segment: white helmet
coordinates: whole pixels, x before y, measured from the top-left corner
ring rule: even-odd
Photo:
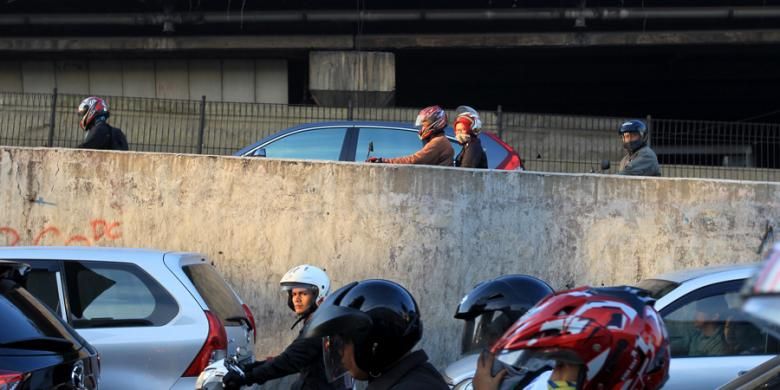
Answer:
[[[312,265],[304,264],[295,267],[289,270],[282,278],[280,282],[283,291],[290,291],[294,288],[310,288],[316,296],[315,303],[324,298],[329,293],[330,287],[330,281],[325,271]]]

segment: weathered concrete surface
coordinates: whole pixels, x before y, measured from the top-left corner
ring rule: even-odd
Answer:
[[[374,277],[389,278],[407,286],[416,297],[425,317],[425,346],[439,367],[457,354],[460,324],[451,317],[462,295],[478,281],[508,273],[527,273],[546,279],[556,288],[584,284],[630,283],[661,272],[702,265],[755,261],[767,222],[777,227],[780,222],[780,183],[676,179],[643,179],[612,176],[487,172],[441,168],[269,160],[187,155],[83,151],[58,149],[0,148],[0,245],[60,245],[64,243],[199,251],[208,255],[251,306],[260,327],[258,355],[277,354],[295,335],[289,328],[293,319],[278,289],[278,279],[293,265],[310,262],[327,268],[336,287],[353,280]]]

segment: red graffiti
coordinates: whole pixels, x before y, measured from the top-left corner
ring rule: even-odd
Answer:
[[[20,241],[20,237],[17,231],[11,228],[7,227],[0,227],[0,234],[2,234],[6,236],[6,242],[7,246],[14,246]]]
[[[70,245],[71,243],[78,242],[86,243],[86,245],[91,245],[91,244],[88,238],[82,235],[75,235],[71,237],[65,242],[65,245]]]
[[[113,232],[113,229],[119,227],[120,223],[118,222],[108,223],[104,220],[100,219],[96,219],[91,221],[92,230],[94,240],[97,241],[104,237],[104,236],[111,240],[115,240],[121,237],[121,232]]]
[[[33,245],[39,245],[40,242],[45,235],[51,232],[52,233],[57,236],[61,236],[61,233],[58,228],[54,227],[47,227],[40,231],[33,241]]]
[[[45,226],[34,235],[29,235],[25,242],[32,242],[32,245],[44,245],[43,243],[50,245],[56,242],[60,242],[65,245],[91,245],[102,240],[111,241],[119,239],[123,236],[120,227],[121,223],[117,221],[108,221],[101,219],[94,219],[89,222],[91,232],[87,234],[70,234],[66,235],[56,226]],[[8,226],[0,226],[0,236],[5,236],[5,246],[17,246],[23,241],[23,237],[19,234],[17,230]],[[0,246],[2,245],[2,241],[0,241]]]

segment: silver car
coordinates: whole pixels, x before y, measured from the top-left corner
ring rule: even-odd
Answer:
[[[207,365],[231,352],[241,351],[239,358],[245,362],[253,360],[254,340],[254,320],[251,312],[202,254],[136,249],[69,247],[2,247],[0,251],[0,259],[22,260],[33,268],[28,280],[28,290],[49,306],[97,349],[101,357],[101,387],[109,389],[194,389],[196,378]]]
[[[714,389],[770,359],[780,352],[780,341],[750,323],[740,309],[739,293],[745,281],[755,273],[757,265],[734,265],[730,266],[717,266],[672,273],[641,281],[638,286],[647,289],[657,300],[656,307],[664,319],[671,341],[672,355],[669,380],[663,389]],[[708,327],[716,332],[708,336],[705,334]]]
[[[739,292],[743,284],[756,271],[756,265],[734,265],[730,266],[717,266],[676,272],[641,281],[638,286],[650,291],[653,297],[657,299],[655,306],[664,319],[671,340],[672,354],[669,380],[663,389],[715,389],[780,353],[780,341],[751,324],[740,310]],[[471,382],[476,366],[478,355],[466,355],[445,369],[444,376],[451,386],[459,390],[471,389]],[[701,336],[706,332],[710,333],[706,338]]]

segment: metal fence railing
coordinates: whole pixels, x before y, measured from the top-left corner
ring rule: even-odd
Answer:
[[[127,135],[131,150],[142,151],[228,155],[264,137],[291,126],[303,123],[334,120],[375,120],[413,122],[419,109],[402,108],[326,107],[277,104],[213,102],[204,97],[196,101],[126,97],[105,97],[111,108],[111,124],[122,129]],[[650,141],[659,158],[665,177],[694,177],[773,181],[780,181],[780,124],[700,121],[647,118],[650,128]],[[502,112],[499,107],[495,110],[480,110],[484,130],[493,132],[518,151],[528,170],[537,171],[578,173],[599,172],[601,160],[611,160],[610,173],[615,173],[623,154],[621,143],[616,130],[625,118],[577,116]],[[84,133],[79,127],[75,110],[84,95],[59,94],[55,91],[51,94],[0,93],[0,145],[25,146],[75,147],[83,140]]]

